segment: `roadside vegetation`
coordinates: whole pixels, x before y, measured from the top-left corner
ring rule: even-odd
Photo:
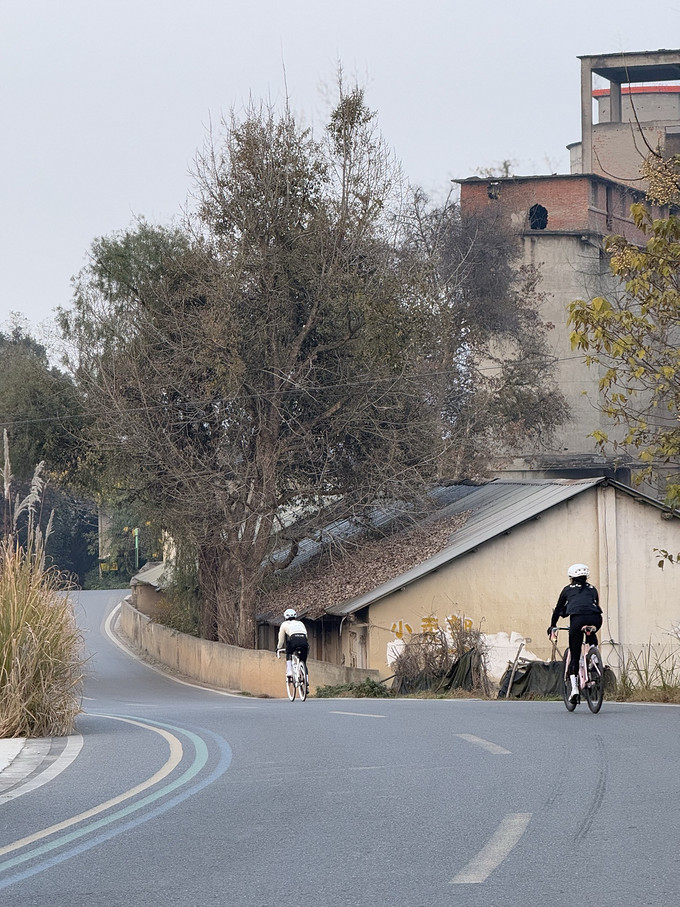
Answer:
[[[402,652],[394,665],[395,675],[381,682],[369,678],[361,682],[319,687],[314,696],[321,698],[411,697],[416,698],[464,698],[497,699],[497,687],[489,680],[484,669],[484,648],[480,632],[455,626],[453,635],[440,631],[413,635],[404,645]],[[680,649],[676,646],[661,647],[650,644],[638,653],[629,652],[619,670],[607,669],[605,676],[605,697],[611,701],[680,704]],[[533,694],[521,697],[535,701],[561,701],[561,694],[552,696],[540,696]]]
[[[426,633],[414,634],[404,644],[394,664],[395,677],[393,687],[400,696],[424,692],[443,695],[451,694],[458,695],[462,692],[487,697],[491,695],[491,685],[487,674],[483,636],[480,630],[465,625],[459,620],[450,618],[446,630],[438,628]]]
[[[565,403],[555,384],[550,327],[541,320],[540,274],[519,266],[522,252],[518,234],[487,215],[465,220],[451,197],[435,203],[410,187],[383,138],[361,87],[344,85],[339,72],[336,102],[323,127],[314,131],[296,119],[291,108],[254,103],[226,117],[195,158],[192,200],[186,214],[169,227],[139,220],[129,229],[93,241],[85,268],[75,277],[73,304],[59,317],[66,365],[87,406],[78,473],[91,476],[106,505],[111,495],[135,503],[172,538],[178,558],[197,565],[194,593],[176,597],[169,621],[194,626],[201,637],[253,649],[257,643],[257,618],[272,583],[310,543],[332,544],[327,529],[344,522],[364,531],[373,508],[425,509],[432,484],[480,475],[517,436],[542,442],[565,417]]]
[[[360,682],[335,685],[329,685],[317,688],[314,695],[317,698],[390,698],[395,695],[388,684],[373,680],[372,678],[367,678]]]
[[[472,696],[483,698],[492,698],[492,686],[487,676],[483,638],[481,631],[464,626],[462,622],[451,619],[446,631],[439,628],[429,632],[411,635],[404,644],[393,666],[395,672],[392,678],[380,682],[369,678],[359,683],[322,687],[316,690],[315,696],[323,698],[338,697],[364,698],[369,697],[411,696],[423,698],[458,698]]]
[[[638,653],[629,653],[618,678],[615,696],[620,701],[673,703],[680,704],[680,650],[676,647],[655,647],[650,643]]]
[[[51,516],[44,531],[39,527],[39,517],[44,487],[41,464],[36,468],[29,493],[23,500],[12,501],[11,480],[7,436],[4,432],[4,464],[3,537],[0,545],[0,737],[28,737],[61,736],[69,734],[80,711],[83,668],[82,636],[76,625],[68,578],[57,570],[46,565],[45,547],[51,528]]]

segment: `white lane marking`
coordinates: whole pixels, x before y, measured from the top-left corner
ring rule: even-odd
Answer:
[[[477,856],[460,872],[452,879],[451,884],[474,884],[484,882],[495,868],[506,858],[519,841],[526,830],[532,814],[528,813],[516,813],[507,815],[502,821],[493,836]]]
[[[0,848],[0,856],[10,853],[23,847],[94,816],[140,793],[158,783],[173,771],[182,759],[183,751],[182,745],[178,738],[163,729],[142,722],[116,716],[97,715],[93,717],[100,717],[123,722],[154,731],[161,736],[169,743],[170,755],[165,764],[150,778],[116,797],[109,800],[89,810]]]
[[[388,716],[375,714],[365,713],[358,713],[346,711],[332,711],[329,713],[334,714],[352,716],[361,717],[380,718],[384,718]]]
[[[481,747],[494,754],[501,755],[511,754],[510,751],[498,745],[477,736],[469,734],[457,734],[458,737]]]
[[[6,793],[0,794],[0,803],[8,802],[24,794],[35,790],[56,777],[72,763],[79,753],[83,745],[83,737],[78,734],[69,736],[63,750],[51,765],[31,779],[11,790]],[[26,772],[25,753],[32,747],[29,741],[23,750],[21,763],[16,763],[18,771]],[[12,764],[2,775],[5,780],[11,779],[13,768]],[[37,755],[35,769],[39,766],[46,754],[42,752]]]
[[[140,658],[132,651],[121,642],[112,629],[113,623],[118,616],[122,606],[122,601],[112,610],[104,624],[104,629],[111,642],[129,657],[135,660],[140,664],[154,671],[167,679],[179,684],[215,693],[219,695],[236,698],[243,698],[243,694],[216,689],[199,683],[182,680],[146,661]]]

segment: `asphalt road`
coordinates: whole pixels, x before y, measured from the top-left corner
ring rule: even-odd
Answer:
[[[429,907],[433,905],[512,907],[547,903],[577,907],[658,907],[680,903],[678,860],[678,758],[680,746],[680,708],[605,703],[599,716],[581,706],[570,715],[561,703],[388,700],[313,700],[304,703],[231,696],[182,684],[152,670],[120,649],[106,633],[107,620],[119,598],[115,593],[82,593],[80,614],[91,654],[84,712],[72,739],[56,741],[49,782],[36,785],[40,772],[0,800],[0,904],[4,907],[174,907],[179,905],[353,907]]]

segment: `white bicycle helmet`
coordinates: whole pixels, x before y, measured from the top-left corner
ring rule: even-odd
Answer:
[[[589,577],[589,569],[587,565],[581,563],[577,563],[572,565],[568,568],[568,578]]]
[[[297,617],[297,613],[294,609],[290,608],[285,611],[283,616],[285,620],[289,620],[296,619]]]

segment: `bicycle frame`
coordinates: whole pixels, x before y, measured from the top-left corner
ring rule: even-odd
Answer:
[[[582,629],[582,637],[581,652],[579,660],[578,681],[579,693],[584,694],[590,710],[594,713],[599,712],[602,704],[604,692],[604,667],[599,650],[595,645],[588,647],[586,643],[586,635],[596,632],[597,628],[592,625],[585,625]],[[567,645],[564,656],[563,697],[567,711],[573,711],[580,700],[580,696],[574,700],[571,693],[570,672],[570,649]],[[557,631],[571,629],[568,627],[556,627]],[[553,642],[557,641],[555,635]]]

